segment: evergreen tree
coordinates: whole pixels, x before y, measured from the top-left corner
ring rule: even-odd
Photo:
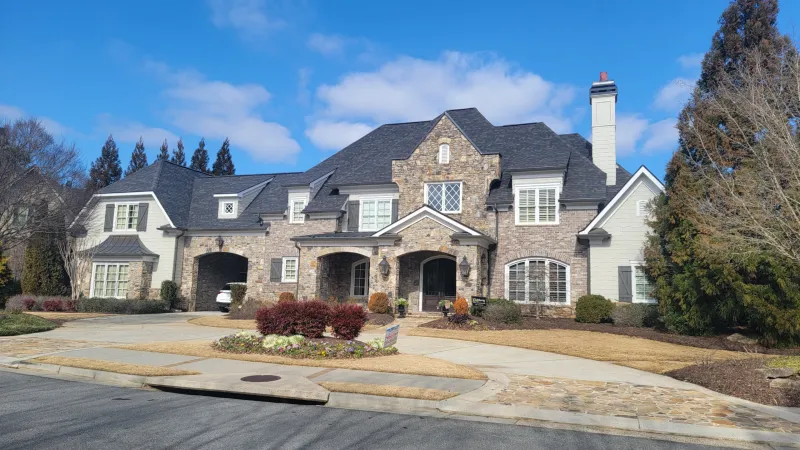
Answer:
[[[167,139],[165,139],[160,148],[160,151],[157,157],[157,160],[162,161],[168,161],[169,159],[169,155]]]
[[[729,170],[738,170],[742,165],[743,155],[728,141],[719,138],[719,130],[726,130],[726,117],[711,113],[703,100],[714,94],[724,74],[735,77],[737,67],[752,65],[746,58],[757,48],[765,59],[779,66],[778,50],[790,41],[776,29],[777,0],[734,0],[720,17],[720,27],[713,37],[711,46],[702,63],[702,72],[691,97],[679,115],[678,127],[680,148],[668,164],[665,179],[666,195],[658,200],[654,208],[653,233],[649,238],[645,253],[648,274],[656,281],[655,295],[658,299],[668,327],[681,333],[704,334],[746,321],[751,311],[745,308],[747,294],[756,283],[770,291],[761,295],[780,295],[779,291],[791,283],[782,282],[777,278],[787,272],[773,266],[773,261],[764,255],[750,255],[733,260],[725,249],[716,247],[709,235],[700,231],[691,199],[701,198],[706,194],[703,178],[695,175],[696,167],[711,163],[705,160],[702,145],[712,143],[725,151]]]
[[[7,299],[14,295],[21,293],[21,290],[19,285],[19,281],[15,279],[8,263],[10,258],[3,256],[3,248],[0,246],[0,309],[4,309]]]
[[[229,139],[226,138],[217,154],[212,170],[213,175],[217,176],[224,175],[235,175],[235,169],[229,147]]]
[[[27,294],[56,296],[69,295],[71,290],[68,276],[64,268],[63,261],[58,249],[58,239],[65,239],[66,233],[63,226],[63,214],[60,221],[53,222],[51,227],[33,233],[25,250],[23,272],[21,283],[23,292]],[[48,217],[46,200],[33,208],[31,214],[43,217]]]
[[[125,172],[125,176],[131,175],[138,170],[143,168],[148,165],[146,152],[145,151],[145,147],[141,135],[139,140],[136,144],[133,152],[131,158],[129,165]]]
[[[112,137],[110,134],[101,151],[101,156],[94,161],[91,166],[89,176],[89,185],[90,189],[97,190],[101,189],[121,179],[122,175],[122,171],[117,147]]]
[[[210,172],[209,171],[208,166],[209,158],[207,150],[205,149],[205,145],[204,138],[201,138],[197,148],[194,152],[191,158],[190,168],[196,170],[206,173]]]
[[[179,138],[177,142],[177,149],[173,150],[173,154],[171,160],[174,163],[184,167],[186,166],[186,162],[183,141],[182,143],[182,138]]]

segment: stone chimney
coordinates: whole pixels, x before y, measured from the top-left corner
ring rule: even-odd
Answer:
[[[594,164],[607,174],[607,185],[616,185],[616,121],[615,106],[617,98],[617,87],[613,80],[609,80],[607,72],[601,72],[599,81],[593,82],[590,91],[590,103],[592,111],[592,157]]]

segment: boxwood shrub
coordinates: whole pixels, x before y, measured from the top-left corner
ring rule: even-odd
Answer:
[[[520,305],[512,301],[503,299],[492,299],[492,300],[483,312],[482,318],[490,322],[495,322],[509,324],[522,323],[522,314]]]
[[[614,303],[600,295],[584,295],[579,298],[576,305],[576,321],[584,323],[596,323],[609,322],[611,319],[611,315],[614,308]]]
[[[659,314],[658,305],[652,304],[629,304],[621,303],[616,305],[611,315],[613,321],[615,326],[628,327],[655,327],[658,323]]]

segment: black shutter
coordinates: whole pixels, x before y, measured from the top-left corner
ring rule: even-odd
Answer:
[[[397,199],[393,199],[392,202],[391,222],[393,223],[397,221],[398,220],[399,200]]]
[[[632,278],[632,271],[631,266],[618,266],[618,276],[619,296],[618,301],[631,303],[633,299]]]
[[[270,275],[270,282],[280,282],[282,277],[282,258],[271,258]]]
[[[149,207],[148,203],[140,203],[138,209],[138,220],[136,230],[139,231],[146,231],[147,227],[148,211],[148,207]]]
[[[359,231],[359,208],[360,206],[359,201],[348,201],[348,219],[347,228],[349,232]]]
[[[107,204],[105,212],[104,232],[109,232],[113,231],[114,217],[115,209],[115,205],[111,204]]]

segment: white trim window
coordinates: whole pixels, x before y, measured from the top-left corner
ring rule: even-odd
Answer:
[[[282,264],[281,278],[281,282],[285,283],[290,282],[297,282],[298,276],[298,257],[283,257]]]
[[[366,297],[369,290],[369,259],[364,259],[356,262],[352,265],[351,276],[351,286],[350,295],[356,297]]]
[[[570,304],[570,270],[568,265],[554,260],[543,258],[533,258],[513,262],[506,265],[506,298],[513,301],[524,303],[536,303],[560,305]]]
[[[439,164],[449,164],[450,160],[450,148],[449,144],[441,144],[439,147],[438,160]]]
[[[136,230],[138,223],[139,204],[129,204],[121,203],[116,205],[116,210],[114,226],[114,230]]]
[[[391,224],[392,208],[392,198],[386,199],[366,199],[360,200],[360,204],[359,231],[377,231]]]
[[[92,297],[117,298],[126,298],[128,289],[128,277],[129,265],[126,263],[93,263],[91,290],[90,295]]]
[[[425,203],[432,208],[443,213],[451,213],[456,214],[461,213],[462,201],[462,182],[442,182],[438,183],[425,183]]]
[[[219,217],[226,218],[236,217],[237,213],[237,201],[220,201]]]
[[[633,291],[632,300],[633,303],[656,303],[657,301],[652,295],[654,287],[646,275],[643,264],[639,262],[633,262],[631,265],[632,282],[631,286]]]
[[[305,214],[301,211],[306,207],[307,203],[307,199],[303,198],[296,198],[291,200],[290,207],[290,211],[289,218],[290,223],[304,223],[305,219]]]
[[[531,186],[517,188],[515,194],[515,221],[516,225],[538,225],[545,224],[550,225],[559,223],[558,202],[560,192],[558,186]]]

